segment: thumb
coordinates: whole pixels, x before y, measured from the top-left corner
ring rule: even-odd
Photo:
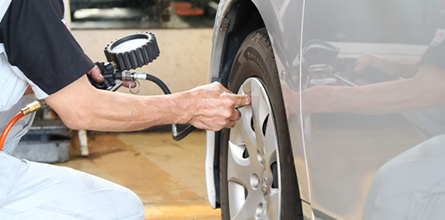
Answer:
[[[95,66],[94,68],[93,66],[93,70],[92,68],[88,73],[92,78],[95,81],[99,83],[103,82],[105,80],[101,73],[100,69],[98,68],[100,67]]]

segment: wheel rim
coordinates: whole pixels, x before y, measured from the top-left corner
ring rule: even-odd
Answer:
[[[239,109],[242,115],[240,120],[236,123],[235,127],[231,129],[228,147],[227,178],[228,183],[229,211],[232,219],[280,219],[281,197],[281,185],[280,180],[277,133],[274,121],[274,117],[270,103],[268,94],[262,82],[257,78],[249,78],[240,87],[238,94],[251,94],[252,98],[252,105],[244,107]]]

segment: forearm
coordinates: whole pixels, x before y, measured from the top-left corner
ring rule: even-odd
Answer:
[[[356,87],[330,86],[314,87],[308,90],[308,96],[305,97],[305,93],[303,91],[303,110],[305,102],[309,106],[311,106],[312,113],[321,112],[347,112],[359,114],[381,114],[392,113],[424,106],[424,105],[415,101],[420,98],[420,94],[410,93],[412,92],[404,93],[398,92],[395,87],[391,87],[395,90],[378,88],[384,85],[383,84],[378,84]]]
[[[359,62],[363,62],[358,65],[363,65],[363,67],[358,67],[363,69],[367,67],[390,75],[397,76],[404,78],[408,78],[413,77],[416,73],[418,69],[419,59],[403,59],[399,58],[385,57],[374,55],[369,54],[363,56]],[[358,72],[363,71],[362,69]]]
[[[100,102],[90,103],[92,104],[101,105],[101,107],[92,109],[77,119],[80,119],[80,125],[83,129],[102,131],[132,131],[145,129],[156,125],[175,124],[184,124],[189,122],[191,116],[179,106],[178,101],[186,99],[183,98],[184,94],[178,94],[163,96],[137,96],[128,94],[118,93],[111,97],[104,93]],[[84,107],[89,108],[86,104]]]
[[[72,84],[72,86],[68,86],[46,99],[47,103],[56,111],[67,126],[73,129],[82,129],[104,131],[130,131],[139,130],[158,125],[178,123],[187,123],[191,117],[187,112],[183,110],[185,103],[178,103],[188,100],[187,93],[181,93],[165,96],[139,96],[121,93],[114,93],[106,91],[98,90],[88,84],[86,77],[83,77]]]
[[[303,100],[303,109],[305,109],[305,105],[310,109],[308,113],[325,112],[348,112],[360,114],[380,114],[393,113],[408,110],[430,107],[441,99],[445,94],[444,84],[445,82],[445,75],[442,70],[431,66],[423,66],[415,77],[408,79],[355,87],[323,86],[313,87],[303,92],[302,96]]]
[[[219,83],[213,83],[208,85],[200,86],[190,90],[170,95],[154,96],[139,96],[98,90],[91,86],[86,76],[84,76],[45,99],[48,104],[57,112],[64,123],[69,127],[73,129],[82,129],[104,131],[130,131],[139,130],[153,126],[168,124],[184,124],[189,123],[200,129],[216,131],[225,127],[229,128],[234,126],[236,121],[241,117],[239,111],[234,107],[249,105],[251,101],[250,95],[237,95],[230,92]]]

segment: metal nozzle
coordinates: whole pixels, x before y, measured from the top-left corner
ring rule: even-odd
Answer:
[[[127,81],[131,81],[132,79],[132,73],[124,71],[120,74],[122,74],[122,79],[120,80]]]

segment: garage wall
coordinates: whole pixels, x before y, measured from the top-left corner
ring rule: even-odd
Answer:
[[[152,63],[137,70],[139,72],[146,72],[156,76],[165,82],[172,92],[184,91],[207,83],[207,75],[211,44],[212,29],[156,29],[152,30],[71,30],[74,36],[82,47],[87,55],[94,61],[106,61],[103,51],[107,44],[119,37],[129,34],[142,31],[152,32],[156,36],[161,53],[157,60]],[[148,82],[141,82],[142,86],[139,95],[147,95],[162,94],[162,92],[155,84]],[[128,93],[128,88],[121,88],[119,91]]]

